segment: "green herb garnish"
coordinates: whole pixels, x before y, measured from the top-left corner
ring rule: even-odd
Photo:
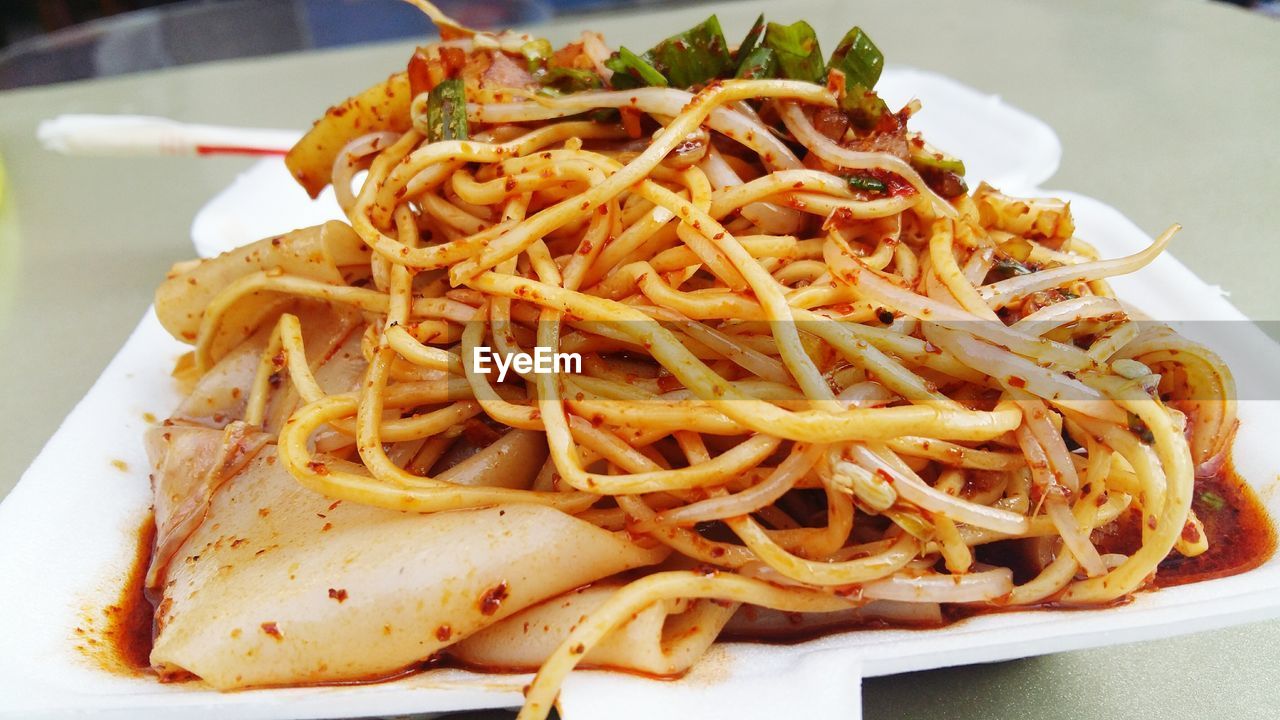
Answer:
[[[599,76],[590,71],[563,67],[557,67],[535,73],[534,77],[543,85],[539,93],[551,96],[557,96],[601,88],[603,84]]]
[[[1198,497],[1199,502],[1214,512],[1222,510],[1226,505],[1226,500],[1220,495],[1212,491],[1203,491]]]
[[[845,95],[842,99],[842,107],[849,115],[854,124],[865,130],[874,128],[889,110],[883,100],[873,92],[882,72],[884,60],[883,54],[860,27],[853,27],[844,37],[833,53],[826,68],[840,72],[845,78]]]
[[[783,76],[791,79],[804,80],[821,84],[825,81],[825,66],[816,33],[807,22],[801,21],[786,26],[775,23],[768,23],[764,37],[764,44],[776,53]]]
[[[755,21],[742,42],[738,47],[734,56],[736,64],[735,77],[743,77],[743,68],[748,59],[756,49],[765,28],[765,22],[763,12]]]
[[[612,86],[619,89],[628,89],[645,86],[668,86],[667,78],[645,59],[637,55],[625,47],[621,47],[614,55],[605,61],[604,65],[615,73],[611,81]]]
[[[446,140],[465,140],[469,138],[466,111],[466,100],[464,84],[461,79],[456,78],[443,81],[429,92],[427,104],[427,135],[430,142]]]
[[[736,76],[737,78],[752,79],[771,78],[776,76],[778,71],[778,63],[776,54],[770,48],[761,46],[754,49],[749,55],[744,58],[744,62],[739,66]]]
[[[838,70],[844,74],[848,87],[859,86],[865,91],[873,90],[883,70],[884,56],[867,35],[858,27],[854,27],[845,36],[832,54],[827,68]]]
[[[862,176],[857,175],[846,178],[851,189],[876,194],[884,194],[887,190],[887,185],[882,181],[870,176]]]
[[[713,14],[705,21],[690,29],[661,41],[645,54],[645,59],[664,75],[672,87],[687,88],[704,83],[708,80],[726,75],[734,69],[734,64],[729,52],[724,35],[717,17]]]
[[[531,73],[545,67],[554,52],[550,42],[545,39],[536,39],[523,44],[520,49],[521,55],[526,59],[527,69]]]
[[[864,90],[859,86],[855,86],[852,92],[847,91],[845,95],[841,100],[841,107],[846,113],[854,125],[860,129],[866,131],[874,129],[886,115],[892,113],[887,105],[874,91]]]
[[[664,39],[641,56],[623,47],[604,64],[615,72],[612,87],[623,89],[645,86],[668,86],[687,88],[704,83],[711,79],[728,75],[735,67],[734,59],[729,52],[718,18],[714,14],[700,24],[683,32]]]
[[[1006,279],[1016,276],[1031,274],[1033,270],[1023,263],[1015,259],[1006,257],[1000,259],[995,262],[992,268],[993,272]]]
[[[922,148],[918,148],[912,142],[910,156],[911,164],[918,169],[931,169],[946,172],[951,172],[961,176],[965,175],[966,171],[965,166],[962,160],[945,154],[926,144]]]

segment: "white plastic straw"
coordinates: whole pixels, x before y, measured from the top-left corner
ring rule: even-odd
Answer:
[[[229,154],[252,155],[283,155],[301,136],[300,132],[291,130],[243,128],[183,123],[164,118],[146,116],[69,114],[41,122],[37,130],[37,138],[46,149],[70,155],[124,156],[135,155],[210,155]]]

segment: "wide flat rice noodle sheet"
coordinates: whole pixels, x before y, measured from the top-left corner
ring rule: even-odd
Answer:
[[[274,318],[223,356],[214,367],[198,379],[194,387],[170,418],[173,422],[222,427],[231,421],[243,418],[248,394],[274,326]],[[277,314],[284,311],[291,312],[299,318],[307,357],[313,373],[332,360],[340,346],[350,338],[363,324],[363,315],[346,306],[319,301],[299,301],[280,305],[276,308]],[[273,393],[273,403],[279,405],[280,393]],[[352,386],[348,385],[337,391],[348,391]]]
[[[165,282],[160,285],[155,294],[155,311],[163,327],[175,338],[190,343],[196,340],[205,310],[218,293],[232,283],[252,273],[278,269],[285,274],[332,284],[342,284],[341,267],[367,265],[371,252],[347,224],[330,220],[324,224],[292,231],[281,236],[266,238],[209,259],[176,265]],[[258,302],[238,302],[224,317],[213,357],[219,357],[250,334],[260,322],[260,316],[269,312],[270,299],[277,293],[253,293]]]
[[[364,321],[362,314],[344,307],[350,315],[345,316],[340,324],[334,324],[314,330],[300,317],[309,366],[318,385],[326,395],[344,393],[357,389],[367,366],[360,348]],[[270,395],[265,411],[264,426],[268,432],[278,433],[291,414],[304,404],[295,387],[287,380],[288,370],[283,370],[281,386]]]
[[[678,675],[688,670],[703,654],[735,611],[737,604],[695,599],[691,601],[658,601],[643,609],[627,622],[612,631],[583,658],[582,666],[620,669],[660,676]],[[536,670],[568,635],[623,585],[619,582],[608,581],[578,589],[534,606],[464,640],[448,650],[448,654],[470,665],[503,670]]]
[[[549,454],[545,433],[525,430],[512,429],[490,444],[440,474],[437,479],[459,485],[528,489]]]
[[[164,426],[151,428],[146,435],[147,454],[152,458],[153,509],[157,531],[155,548],[147,577],[147,587],[154,587],[180,545],[203,521],[213,494],[230,477],[241,470],[272,437],[236,421],[223,429],[186,426]]]
[[[634,546],[623,534],[614,534],[551,508],[523,504],[428,514],[404,513],[333,501],[294,482],[268,446],[215,494],[204,523],[189,537],[170,564],[157,612],[152,664],[163,677],[190,672],[219,689],[363,680],[387,677],[420,663],[442,648],[538,602],[612,574],[662,561],[667,551]]]

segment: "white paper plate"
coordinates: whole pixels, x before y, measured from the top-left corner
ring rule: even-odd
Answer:
[[[10,652],[0,653],[0,717],[63,717],[94,709],[107,718],[306,718],[430,712],[518,705],[527,676],[492,676],[443,669],[380,685],[217,693],[194,683],[160,685],[150,678],[113,675],[78,653],[74,629],[118,596],[121,579],[132,558],[136,528],[151,502],[142,439],[145,412],[164,418],[180,399],[167,375],[183,346],[170,338],[150,312],[0,507],[0,634]],[[1280,557],[1243,575],[1143,594],[1126,606],[1094,611],[1034,611],[981,616],[937,630],[876,630],[833,635],[795,646],[717,644],[683,681],[660,682],[607,672],[576,672],[565,685],[561,703],[568,720],[714,716],[702,711],[714,700],[715,715],[748,720],[794,716],[857,718],[861,677],[1021,657],[1186,633],[1280,615]],[[971,174],[1021,191],[1069,196],[1080,234],[1110,256],[1131,253],[1151,241],[1138,228],[1105,204],[1076,194],[1033,190],[1057,168],[1058,142],[1045,125],[997,101],[937,76],[899,69],[886,75],[887,96],[902,102],[908,87],[927,102],[919,122],[940,145],[970,161]],[[1280,516],[1280,495],[1268,491],[1280,467],[1274,439],[1280,428],[1280,389],[1268,368],[1280,367],[1280,348],[1253,327],[1221,295],[1168,255],[1137,274],[1114,282],[1120,293],[1156,318],[1168,321],[1218,320],[1184,326],[1194,336],[1231,321],[1231,343],[1216,347],[1234,370],[1243,398],[1270,398],[1241,401],[1236,469],[1260,491],[1272,516]],[[202,210],[192,230],[199,252],[205,256],[252,239],[312,223],[337,213],[331,198],[312,203],[291,182],[278,159],[258,164]],[[114,469],[112,460],[125,461],[128,471]]]

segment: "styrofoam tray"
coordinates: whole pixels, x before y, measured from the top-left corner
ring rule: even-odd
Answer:
[[[74,628],[115,599],[134,550],[134,534],[151,501],[142,441],[146,412],[164,418],[180,399],[168,376],[174,360],[185,348],[167,335],[150,312],[0,507],[0,636],[9,652],[0,653],[0,717],[65,717],[92,710],[101,716],[128,718],[309,718],[429,712],[518,705],[528,676],[501,676],[442,669],[379,685],[217,692],[193,683],[171,685],[105,672],[75,649]],[[1032,611],[981,616],[937,630],[877,630],[834,635],[794,646],[717,644],[684,680],[662,683],[608,672],[575,672],[563,688],[561,706],[568,720],[706,716],[705,708],[744,720],[783,717],[858,717],[860,677],[1012,658],[1175,635],[1280,615],[1280,557],[1242,575],[1139,595],[1124,607],[1084,611]],[[1022,192],[1071,198],[1079,233],[1110,256],[1132,253],[1151,240],[1114,209],[1082,195],[1034,189],[1056,170],[1059,143],[1047,127],[1019,111],[937,75],[898,70],[886,74],[886,95],[900,103],[912,87],[926,102],[927,131],[966,128],[937,143],[967,160],[972,175]],[[1120,294],[1160,320],[1189,321],[1182,329],[1194,337],[1231,322],[1230,344],[1214,346],[1230,364],[1241,389],[1241,428],[1234,451],[1237,470],[1258,490],[1272,516],[1280,516],[1280,496],[1272,492],[1280,462],[1273,438],[1280,430],[1280,383],[1267,369],[1280,367],[1280,347],[1246,322],[1244,316],[1172,257],[1164,256],[1142,272],[1114,282]],[[335,215],[332,198],[311,202],[293,185],[279,160],[262,161],[206,206],[193,225],[193,238],[202,256]]]

